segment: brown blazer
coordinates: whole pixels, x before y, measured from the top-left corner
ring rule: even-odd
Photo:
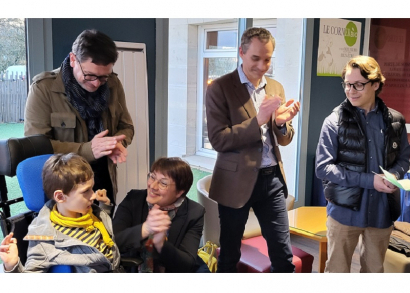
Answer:
[[[240,208],[244,206],[251,196],[258,174],[258,169],[261,163],[263,146],[261,138],[261,131],[256,118],[257,113],[246,86],[240,82],[238,71],[236,70],[215,80],[208,86],[206,94],[206,107],[208,136],[212,146],[218,153],[209,193],[210,198],[225,206],[233,208]],[[284,178],[285,178],[282,161],[278,145],[286,146],[292,141],[294,130],[290,121],[286,123],[286,132],[284,136],[272,120],[269,125],[271,140],[274,145],[274,151]],[[266,77],[267,83],[265,88],[266,94],[277,95],[282,98],[282,104],[286,102],[283,86],[278,82]],[[285,191],[287,197],[287,189],[285,185]]]

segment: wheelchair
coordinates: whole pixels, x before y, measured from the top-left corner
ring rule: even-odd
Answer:
[[[21,138],[12,138],[4,140],[0,140],[0,157],[2,161],[0,165],[0,224],[4,237],[12,231],[17,240],[17,244],[21,263],[24,265],[27,259],[27,251],[29,242],[22,239],[27,235],[29,226],[47,200],[48,200],[43,191],[41,174],[44,163],[54,152],[50,141],[45,135],[34,135]],[[24,197],[14,199],[9,199],[5,177],[15,177],[16,173]],[[139,266],[143,261],[139,258],[125,258],[121,257],[121,266],[136,271],[135,268]],[[30,211],[21,213],[17,215],[11,216],[10,206],[23,200]],[[52,266],[48,272],[55,273],[66,273],[73,272],[72,267],[66,265]]]

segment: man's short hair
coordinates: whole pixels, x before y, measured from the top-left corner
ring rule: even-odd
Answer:
[[[70,153],[68,154],[56,154],[52,156],[46,161],[42,171],[43,188],[46,195],[49,199],[53,199],[54,193],[57,190],[61,190],[66,195],[76,188],[77,185],[88,181],[94,177],[93,171],[89,163],[82,157],[74,153]]]
[[[163,157],[158,159],[152,164],[151,168],[151,172],[159,172],[171,178],[175,182],[176,190],[185,192],[181,196],[186,196],[190,189],[192,185],[193,181],[193,174],[189,164],[184,161],[178,157]]]
[[[379,87],[376,91],[376,97],[380,93],[382,89],[385,82],[385,78],[382,73],[380,67],[378,63],[374,58],[369,56],[360,55],[353,58],[347,63],[342,72],[342,78],[344,81],[347,69],[352,68],[358,68],[362,76],[372,82],[372,84],[375,82],[379,82]]]
[[[117,61],[118,55],[117,47],[110,37],[103,33],[93,29],[89,30],[85,30],[77,37],[72,46],[72,53],[74,53],[80,62],[84,62],[89,59],[91,59],[91,62],[100,65],[106,66],[112,63],[113,64]]]
[[[273,51],[275,48],[275,40],[269,31],[265,28],[251,27],[244,31],[241,38],[241,44],[242,52],[245,53],[248,49],[253,37],[257,37],[259,41],[266,43],[271,40],[273,47]]]

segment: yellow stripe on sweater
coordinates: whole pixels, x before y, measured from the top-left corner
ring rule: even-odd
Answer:
[[[85,228],[69,228],[53,223],[52,223],[55,229],[66,235],[79,240],[97,249],[102,253],[109,259],[113,258],[112,249],[105,244],[103,240],[101,232],[96,228],[88,232]]]

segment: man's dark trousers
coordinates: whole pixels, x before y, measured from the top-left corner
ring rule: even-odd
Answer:
[[[217,272],[237,272],[236,266],[240,259],[240,254],[241,240],[244,232],[250,209],[252,207],[261,227],[263,237],[267,242],[269,255],[271,263],[271,272],[294,272],[295,267],[292,262],[293,256],[290,241],[289,225],[286,207],[285,190],[285,183],[278,165],[271,167],[265,172],[263,168],[259,171],[258,178],[249,201],[242,208],[236,209],[228,207],[218,204],[221,230],[220,235],[220,243],[221,249],[218,260]]]

